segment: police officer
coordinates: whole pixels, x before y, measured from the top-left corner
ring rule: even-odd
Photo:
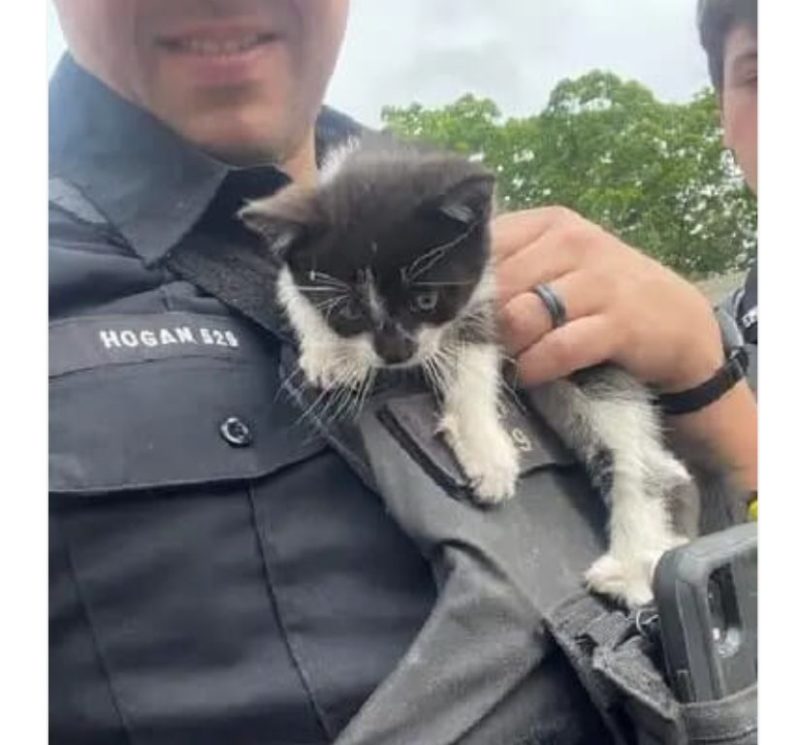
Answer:
[[[282,393],[280,362],[286,344],[268,318],[255,325],[175,270],[171,257],[190,254],[231,256],[254,240],[231,217],[243,202],[294,181],[312,183],[323,149],[359,130],[354,121],[320,106],[345,27],[347,0],[183,0],[110,3],[105,0],[59,0],[57,4],[70,51],[51,82],[51,425],[50,704],[52,740],[59,743],[331,743],[398,662],[431,612],[436,594],[428,561],[384,510],[379,498]],[[614,326],[582,306],[561,279],[565,266],[538,277],[542,251],[574,216],[560,211],[512,216],[497,225],[507,337],[529,381],[557,371],[535,371],[531,349],[546,342],[554,359],[566,362],[566,335]],[[536,727],[523,742],[603,743],[604,736],[582,687],[552,645],[543,644],[533,659],[524,707],[536,711]],[[712,329],[710,312],[660,268],[595,232],[589,236],[659,289]],[[723,361],[699,347],[681,357],[680,374],[662,378],[666,389],[693,384]],[[543,331],[552,319],[531,301],[531,287],[550,281],[566,305],[568,324],[556,332]],[[569,491],[579,476],[544,474],[546,488]],[[622,352],[614,358],[648,378],[651,364]],[[664,324],[658,333],[672,342],[677,324]],[[520,268],[521,285],[509,281]]]
[[[243,202],[294,181],[313,182],[319,152],[357,128],[347,117],[319,109],[346,24],[347,0],[131,0],[61,0],[57,4],[69,51],[52,79],[50,97],[51,366],[50,427],[50,712],[53,743],[273,744],[331,742],[401,658],[432,609],[436,592],[429,564],[364,483],[282,393],[279,369],[283,343],[171,269],[170,255],[249,246],[253,239],[231,217]],[[535,661],[542,731],[564,742],[598,742],[598,727],[585,695],[565,663],[552,650]]]

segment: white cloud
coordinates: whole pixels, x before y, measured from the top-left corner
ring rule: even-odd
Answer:
[[[346,44],[328,96],[331,103],[368,123],[377,125],[383,104],[404,105],[416,100],[429,105],[448,103],[468,91],[494,99],[506,114],[521,115],[540,111],[555,83],[566,77],[573,77],[595,68],[609,69],[624,77],[638,79],[653,89],[659,97],[669,100],[687,100],[707,82],[705,62],[694,28],[694,0],[475,0],[352,0],[352,15]],[[64,46],[53,9],[48,7],[48,62],[52,70]]]
[[[660,98],[685,101],[707,83],[705,60],[698,43],[694,23],[696,0],[437,0],[404,0],[352,0],[352,15],[348,41],[330,92],[331,102],[375,124],[381,104],[406,104],[414,100],[430,105],[446,103],[469,91],[494,99],[506,114],[522,115],[540,111],[556,82],[598,68],[611,70],[624,77],[638,79],[653,89]]]

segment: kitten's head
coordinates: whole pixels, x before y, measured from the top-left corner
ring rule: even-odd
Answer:
[[[300,336],[330,346],[340,345],[342,353],[372,353],[372,367],[415,365],[433,356],[447,341],[479,337],[478,329],[489,326],[485,317],[490,300],[489,231],[494,181],[490,173],[480,165],[454,155],[428,152],[396,145],[378,146],[352,146],[335,154],[323,171],[318,187],[310,189],[292,185],[272,197],[248,205],[239,216],[263,237],[284,266],[280,276],[279,297]]]

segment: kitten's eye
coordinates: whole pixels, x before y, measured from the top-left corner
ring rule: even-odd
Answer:
[[[412,300],[412,309],[418,312],[427,313],[431,312],[438,306],[439,295],[436,290],[431,290],[417,293]]]
[[[346,320],[351,321],[359,321],[363,316],[363,312],[360,306],[356,301],[351,299],[347,303],[342,305],[338,311],[340,316]]]

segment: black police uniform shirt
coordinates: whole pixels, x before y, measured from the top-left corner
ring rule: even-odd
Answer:
[[[758,289],[757,264],[755,264],[747,274],[744,285],[734,298],[733,311],[748,353],[749,360],[748,379],[753,390],[757,392],[758,386]]]
[[[758,288],[757,263],[749,271],[738,299],[736,317],[746,343],[756,345],[758,341]]]
[[[287,180],[272,168],[234,170],[203,155],[65,58],[50,84],[50,178],[84,193],[94,209],[50,207],[51,338],[50,449],[50,739],[61,744],[293,744],[330,742],[402,656],[431,609],[435,594],[429,567],[372,494],[337,455],[311,431],[278,387],[278,342],[164,267],[163,258],[182,240],[251,240],[228,216],[242,199],[271,192]]]
[[[752,390],[757,394],[758,388],[758,289],[757,264],[754,264],[748,272],[742,285],[722,300],[718,309],[728,321],[723,324],[723,333],[727,347],[744,346],[748,356],[748,366],[747,379]]]

